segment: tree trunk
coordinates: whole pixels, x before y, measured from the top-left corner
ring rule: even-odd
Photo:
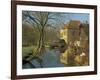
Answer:
[[[35,56],[37,56],[41,55],[44,51],[45,46],[44,43],[44,29],[42,29],[41,33],[40,31],[40,36],[38,46],[35,53],[34,52]]]

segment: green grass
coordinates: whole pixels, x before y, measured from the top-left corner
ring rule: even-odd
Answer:
[[[33,53],[33,56],[35,51],[36,51],[37,47],[38,46],[34,45],[32,46],[26,46],[22,47],[22,57],[26,56],[30,53]],[[49,45],[45,45],[46,48],[49,48]]]
[[[35,46],[28,46],[26,47],[22,47],[22,57],[26,56],[30,53],[31,53],[35,51],[37,47]]]

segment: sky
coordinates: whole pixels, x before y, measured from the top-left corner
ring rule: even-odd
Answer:
[[[59,21],[57,21],[55,24],[54,20],[49,20],[49,24],[50,23],[54,25],[56,24],[57,26],[58,22],[61,23],[59,22],[61,21],[62,22],[65,24],[69,22],[71,20],[78,20],[82,22],[83,23],[87,21],[89,24],[89,14],[87,13],[66,13],[68,12],[64,13],[56,12],[58,13],[60,13],[62,17],[61,18],[60,16],[60,21]],[[59,20],[59,16],[54,17],[57,19],[57,20]],[[26,19],[29,19],[29,23],[30,22],[32,21],[28,18]],[[23,13],[22,14],[26,12],[27,11],[23,11]],[[28,11],[30,12],[34,12],[34,11]],[[35,11],[37,13],[39,12],[37,10],[37,12]],[[54,13],[55,13],[55,12],[51,12]],[[53,21],[53,22],[52,23],[52,21]]]
[[[89,23],[89,14],[87,13],[64,13],[64,17],[63,20],[64,18],[64,23],[69,22],[71,20],[78,20],[82,22],[88,21]]]

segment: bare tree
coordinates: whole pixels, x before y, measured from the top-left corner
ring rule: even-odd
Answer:
[[[23,21],[23,22],[27,22],[33,25],[34,27],[34,28],[38,29],[38,31],[40,35],[39,34],[38,46],[35,53],[33,54],[36,56],[37,56],[42,53],[42,52],[45,47],[45,42],[44,44],[45,40],[44,42],[45,31],[45,27],[49,27],[56,28],[57,26],[61,26],[63,24],[63,20],[62,19],[61,13],[46,12],[39,12],[27,11],[23,11],[22,15],[23,13],[23,19],[22,17]]]

